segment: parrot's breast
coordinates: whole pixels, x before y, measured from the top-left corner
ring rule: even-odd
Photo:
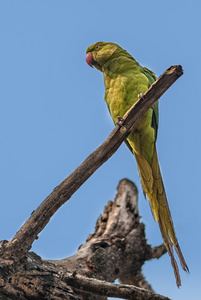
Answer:
[[[137,74],[133,74],[126,76],[118,75],[113,78],[104,74],[105,90],[105,99],[110,113],[112,117],[114,124],[117,120],[117,116],[123,117],[125,113],[129,110],[132,105],[138,101],[138,95],[147,91],[149,84],[147,77],[143,74],[139,73]],[[143,154],[150,163],[151,163],[153,152],[153,146],[155,141],[154,130],[151,126],[153,112],[151,108],[138,124],[128,138],[128,141],[134,152],[138,154]]]
[[[140,74],[129,74],[128,76],[120,75],[112,77],[112,75],[108,76],[104,73],[105,91],[105,99],[107,104],[114,123],[116,122],[118,116],[122,116],[128,111],[132,105],[138,101],[138,95],[147,91],[149,84],[148,80],[144,74],[138,73]],[[144,128],[146,122],[150,123],[150,118],[143,118],[143,124],[141,124]],[[140,126],[139,125],[138,130]]]

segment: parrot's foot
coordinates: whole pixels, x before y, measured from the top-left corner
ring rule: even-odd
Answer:
[[[117,122],[116,120],[115,124],[121,127],[124,125],[122,125],[124,121],[124,120],[125,119],[119,116],[117,116]]]
[[[142,93],[138,94],[138,100],[142,99],[140,98],[144,99],[144,95],[145,94]]]

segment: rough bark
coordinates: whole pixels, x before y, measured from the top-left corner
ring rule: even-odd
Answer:
[[[128,180],[124,178],[118,186],[117,193],[114,202],[109,201],[102,215],[98,218],[94,233],[87,238],[86,243],[80,246],[76,254],[63,260],[43,260],[33,252],[28,253],[19,263],[12,260],[0,260],[1,273],[0,288],[0,299],[84,299],[105,300],[108,296],[129,299],[168,299],[153,292],[151,287],[144,278],[141,272],[141,268],[145,261],[154,258],[158,258],[166,252],[164,245],[153,248],[146,243],[144,224],[140,222],[140,218],[138,210],[138,195],[136,186]],[[117,285],[111,284],[115,279],[119,279],[122,285]]]

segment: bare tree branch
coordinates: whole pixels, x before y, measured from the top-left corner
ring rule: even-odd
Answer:
[[[68,177],[59,185],[52,192],[32,214],[30,218],[25,223],[16,234],[12,240],[7,243],[1,244],[0,251],[1,256],[8,259],[11,258],[19,259],[27,253],[31,247],[33,242],[49,221],[53,215],[73,194],[102,164],[110,158],[129,134],[130,130],[135,127],[145,114],[162,95],[183,73],[181,66],[172,66],[164,72],[161,76],[151,87],[146,93],[125,115],[123,119],[122,126],[116,126],[115,128],[106,140]]]
[[[75,275],[69,275],[71,276],[65,275],[64,277],[64,281],[73,287],[83,291],[84,292],[89,292],[93,294],[96,294],[100,296],[116,297],[119,298],[137,300],[170,300],[170,299],[161,295],[153,293],[153,292],[145,289],[129,285],[117,284],[113,284],[105,281],[89,278],[83,277],[85,276]]]
[[[145,259],[150,260],[154,258],[155,258],[159,259],[161,256],[167,252],[167,250],[164,244],[161,245],[156,247],[154,247],[152,248],[149,254],[151,256],[146,256],[148,257]]]

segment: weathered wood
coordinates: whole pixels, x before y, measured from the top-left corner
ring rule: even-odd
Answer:
[[[81,276],[77,275],[73,276],[72,275],[70,276],[66,276],[65,275],[64,280],[72,286],[76,288],[78,288],[91,293],[95,295],[98,294],[99,296],[104,295],[104,296],[136,300],[170,300],[170,299],[161,295],[153,293],[153,292],[148,290],[131,285],[113,284],[108,282],[95,279],[88,278]]]
[[[13,239],[0,248],[0,255],[5,258],[19,259],[27,253],[31,247],[33,242],[49,221],[53,215],[77,190],[99,167],[111,157],[128,135],[131,129],[134,128],[146,113],[163,94],[183,73],[181,66],[172,66],[163,73],[160,77],[143,96],[125,115],[121,126],[116,126],[115,128],[106,140],[69,176],[59,185],[52,192],[32,214],[30,218],[25,223],[16,234]]]
[[[117,190],[117,194],[114,201],[109,201],[102,215],[98,218],[94,233],[89,236],[85,244],[81,245],[78,250],[73,256],[60,260],[43,260],[34,253],[28,253],[20,263],[9,260],[0,263],[0,286],[0,299],[16,299],[50,299],[57,300],[61,299],[88,300],[106,300],[107,296],[128,299],[139,299],[167,300],[168,298],[155,294],[152,290],[151,286],[147,283],[142,274],[141,269],[145,261],[154,258],[158,258],[166,252],[164,244],[154,249],[148,244],[145,237],[144,224],[140,222],[140,218],[138,210],[138,192],[136,186],[130,181],[126,179],[120,181]],[[111,284],[117,279],[125,284],[117,285]]]

